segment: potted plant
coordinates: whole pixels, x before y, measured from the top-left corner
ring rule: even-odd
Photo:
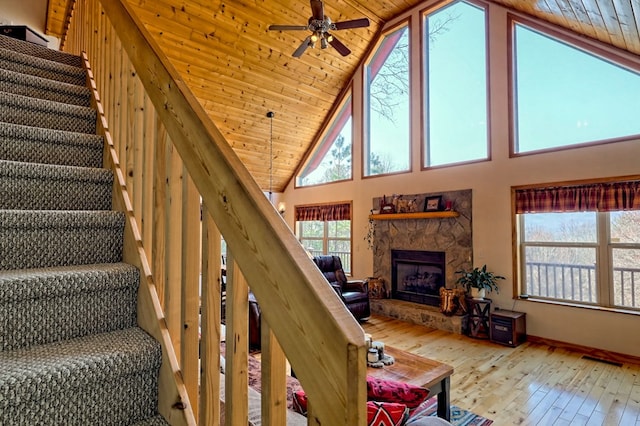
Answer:
[[[480,268],[476,267],[469,271],[465,270],[456,271],[455,273],[461,275],[456,282],[460,286],[464,287],[468,294],[475,298],[484,298],[486,293],[494,290],[498,292],[497,280],[505,278],[487,270],[487,266],[485,265]]]

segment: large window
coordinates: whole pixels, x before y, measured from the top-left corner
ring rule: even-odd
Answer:
[[[425,16],[423,28],[424,45],[425,113],[425,145],[423,165],[429,167],[488,158],[487,58],[485,13],[484,9],[465,2],[459,1]]]
[[[514,43],[515,137],[514,152],[520,153],[571,146],[577,144],[628,137],[640,134],[640,120],[636,117],[640,107],[640,75],[520,24],[515,24],[513,33]]]
[[[296,182],[298,186],[306,186],[352,179],[352,105],[350,94],[334,118],[331,125],[313,154],[299,174]]]
[[[305,249],[313,256],[322,255],[336,255],[340,257],[345,273],[350,274],[351,270],[351,203],[340,203],[338,204],[331,204],[304,206],[296,206],[296,232],[299,240]]]
[[[619,308],[640,309],[640,209],[640,182],[614,184],[597,184],[571,187],[549,188],[516,191],[516,211],[521,212],[518,216],[519,226],[521,281],[521,292],[538,298]]]
[[[367,127],[366,142],[364,152],[364,175],[367,176],[406,171],[410,170],[410,105],[409,88],[410,84],[409,65],[409,26],[403,26],[386,35],[366,69],[366,101]]]

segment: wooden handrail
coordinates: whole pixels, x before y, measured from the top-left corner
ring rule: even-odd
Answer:
[[[131,214],[134,242],[149,265],[144,272],[152,290],[152,303],[161,304],[164,315],[158,314],[160,324],[168,330],[194,414],[200,413],[201,424],[216,424],[216,389],[198,388],[198,353],[205,368],[201,383],[214,387],[217,381],[211,369],[218,366],[216,346],[219,335],[219,284],[220,256],[218,230],[223,235],[231,254],[229,283],[232,301],[227,301],[231,322],[227,328],[227,342],[235,345],[229,368],[246,361],[246,353],[235,351],[237,344],[247,339],[244,279],[261,306],[266,342],[263,356],[266,384],[263,388],[263,413],[271,419],[283,418],[276,408],[279,397],[276,390],[282,371],[283,359],[278,354],[281,347],[308,395],[311,406],[309,423],[363,425],[366,420],[366,372],[364,332],[312,262],[289,228],[265,196],[172,65],[124,0],[76,0],[65,48],[77,54],[85,50],[95,71],[98,92],[103,98],[104,127],[112,139],[114,164]],[[226,376],[228,396],[246,394],[246,378],[238,380]],[[202,346],[198,346],[198,300],[202,303],[204,324]],[[203,232],[199,232],[200,202],[200,196],[204,204]],[[226,418],[245,415],[230,409]],[[202,300],[198,292],[200,275],[202,279]],[[173,411],[164,409],[165,418]],[[202,404],[198,411],[198,393]],[[200,235],[203,249],[199,250]]]

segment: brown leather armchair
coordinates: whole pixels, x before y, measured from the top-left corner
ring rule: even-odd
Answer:
[[[349,310],[357,320],[365,319],[370,316],[370,308],[368,286],[367,282],[360,280],[354,280],[348,281],[345,274],[339,257],[330,255],[321,255],[313,258],[314,262],[341,298]]]

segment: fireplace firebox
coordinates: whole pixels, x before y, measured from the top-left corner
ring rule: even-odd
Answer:
[[[392,268],[392,298],[428,305],[438,306],[440,301],[439,292],[440,288],[445,286],[445,253],[440,251],[393,250],[391,254]]]

